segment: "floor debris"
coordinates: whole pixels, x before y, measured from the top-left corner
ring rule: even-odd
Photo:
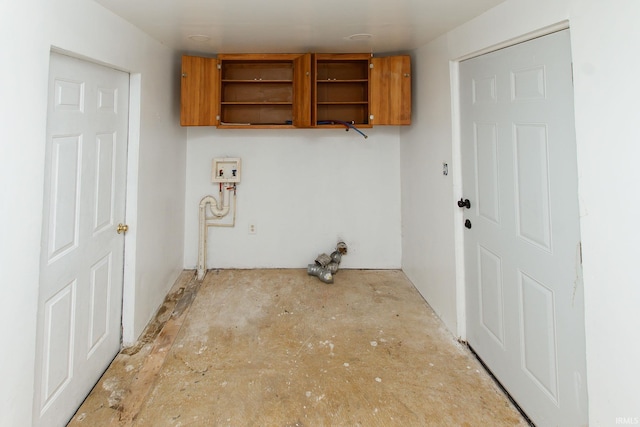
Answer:
[[[341,270],[341,286],[309,286],[315,279],[302,270],[273,270],[224,270],[206,276],[199,289],[192,289],[194,298],[181,310],[168,310],[180,316],[168,319],[154,341],[143,345],[133,354],[120,353],[71,422],[69,426],[182,426],[193,425],[356,426],[427,426],[460,425],[527,426],[525,421],[466,348],[457,343],[402,272],[393,270]],[[168,344],[167,328],[175,335],[175,340]],[[160,347],[164,349],[161,360],[154,355]],[[285,307],[291,313],[282,317]],[[150,364],[157,369],[151,375]],[[469,368],[479,372],[469,375]],[[179,317],[181,327],[174,325]],[[183,293],[189,292],[186,282]]]

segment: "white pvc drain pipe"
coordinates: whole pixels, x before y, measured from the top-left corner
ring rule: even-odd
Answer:
[[[199,241],[197,271],[197,280],[201,281],[204,277],[206,273],[207,243],[208,227],[234,227],[236,216],[236,192],[237,188],[235,183],[232,185],[225,184],[224,190],[219,192],[220,202],[213,196],[209,195],[202,198],[199,204]],[[233,197],[233,215],[232,222],[228,223],[220,223],[214,222],[227,216],[231,210],[230,201]],[[233,195],[230,194],[233,190]],[[209,211],[212,216],[209,216]]]

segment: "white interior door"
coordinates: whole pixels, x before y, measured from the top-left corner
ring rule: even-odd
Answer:
[[[468,342],[533,422],[540,426],[568,426],[587,425],[587,410],[583,297],[581,272],[576,150],[575,146],[571,57],[569,31],[566,30],[462,62],[460,66],[461,100],[463,192],[470,202],[470,208],[462,207],[469,226],[464,232]]]
[[[44,208],[40,271],[40,282],[34,406],[34,424],[56,426],[66,424],[120,348],[122,297],[124,237],[116,232],[117,224],[124,221],[129,90],[129,74],[84,61],[52,53],[50,66]]]

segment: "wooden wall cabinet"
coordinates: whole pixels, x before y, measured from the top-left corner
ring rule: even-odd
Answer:
[[[182,126],[217,126],[221,128],[294,128],[343,126],[339,122],[348,122],[360,127],[370,127],[374,125],[408,125],[411,118],[411,80],[409,56],[373,58],[368,54],[220,54],[217,59],[184,56],[182,67],[181,120]]]
[[[351,123],[359,127],[370,127],[374,125],[411,125],[411,61],[408,55],[375,58],[368,54],[315,54],[314,59],[314,88],[312,121],[316,127],[331,126],[330,121],[342,121]]]
[[[371,127],[369,118],[370,82],[370,54],[314,54],[314,74],[312,123],[317,127],[341,126],[338,122],[348,122],[360,127]]]
[[[243,127],[262,128],[305,127],[310,126],[310,100],[311,58],[310,54],[218,54],[220,73],[220,127],[232,128]]]

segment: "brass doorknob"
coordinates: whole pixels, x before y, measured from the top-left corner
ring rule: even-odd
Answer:
[[[120,223],[117,227],[117,232],[118,234],[125,233],[128,231],[128,225],[127,225]]]

